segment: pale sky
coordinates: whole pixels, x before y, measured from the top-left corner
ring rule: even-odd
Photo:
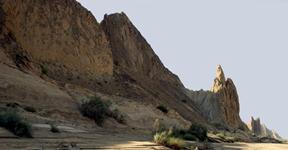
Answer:
[[[231,77],[236,85],[240,99],[240,114],[243,121],[246,122],[250,120],[250,116],[260,117],[262,122],[266,124],[268,128],[274,129],[284,137],[288,138],[288,121],[287,117],[288,113],[288,99],[286,93],[288,82],[288,1],[282,0],[190,0],[173,1],[161,0],[147,0],[143,1],[133,0],[79,0],[81,4],[91,11],[96,17],[99,23],[102,20],[105,13],[125,12],[130,19],[150,44],[167,68],[179,76],[181,80],[187,88],[195,90],[204,89],[210,89],[214,78],[217,64],[221,64],[224,70],[226,77]]]

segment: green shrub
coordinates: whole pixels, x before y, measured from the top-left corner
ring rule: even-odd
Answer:
[[[185,147],[185,143],[182,139],[173,137],[169,137],[171,138],[168,138],[167,143],[167,147],[169,147],[173,149],[183,149]]]
[[[196,136],[200,141],[205,141],[207,138],[207,128],[199,124],[192,124],[187,132],[191,134]]]
[[[80,107],[80,110],[83,116],[87,117],[94,120],[96,123],[97,124],[101,126],[102,125],[105,118],[111,113],[109,109],[109,105],[108,104],[103,102],[99,97],[93,96],[95,97],[91,97],[89,101],[82,103]]]
[[[111,110],[110,108],[110,104],[106,102],[106,103],[102,101],[99,97],[94,96],[89,98],[89,101],[87,101],[81,104],[80,109],[81,112],[83,116],[87,117],[94,120],[95,121],[97,125],[101,126],[106,118],[110,117],[113,118],[119,123],[125,124],[126,122],[124,115],[120,113],[118,109]]]
[[[183,149],[185,145],[185,142],[181,139],[173,136],[171,132],[169,131],[170,132],[166,131],[162,131],[164,132],[159,132],[154,135],[154,142],[160,145],[161,145],[175,149]]]
[[[183,136],[183,139],[190,141],[197,141],[197,137],[194,135],[189,133],[185,133]]]
[[[158,109],[162,112],[166,114],[168,113],[168,110],[165,106],[161,105],[156,107],[158,108],[156,109]]]
[[[175,137],[181,138],[186,140],[193,141],[197,141],[199,139],[197,135],[193,132],[192,133],[188,130],[178,129],[173,129],[172,131],[172,135]]]
[[[154,135],[154,142],[160,145],[166,145],[169,137],[170,137],[170,136],[167,131],[162,131],[164,132],[159,132]]]
[[[58,127],[54,124],[50,124],[50,128],[51,126],[50,131],[53,133],[60,133],[60,131]]]
[[[40,65],[41,69],[41,73],[47,75],[48,73],[48,67],[45,65]]]
[[[37,110],[33,107],[29,106],[25,106],[23,109],[28,112],[35,113],[36,111]]]
[[[0,112],[0,126],[5,128],[14,134],[21,137],[25,137],[30,138],[32,137],[31,128],[31,124],[23,120],[23,119],[19,114],[14,111],[10,110],[6,111]]]

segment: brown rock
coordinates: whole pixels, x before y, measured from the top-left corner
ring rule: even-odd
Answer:
[[[219,65],[218,64],[216,74],[216,78],[214,79],[214,83],[210,91],[188,91],[188,95],[197,103],[201,111],[203,116],[210,122],[214,124],[223,125],[224,127],[238,129],[236,128],[240,128],[244,130],[248,130],[246,126],[242,121],[239,115],[240,108],[239,107],[239,100],[236,87],[235,86],[232,80],[229,78],[226,80],[224,72],[221,66]]]
[[[4,14],[3,24],[7,29],[10,35],[12,35],[19,46],[31,57],[31,61],[38,66],[41,64],[47,66],[49,76],[59,80],[73,79],[81,77],[87,80],[112,76],[113,70],[112,55],[105,34],[101,29],[96,20],[91,13],[74,0],[36,0],[1,0],[1,9]]]
[[[251,119],[249,123],[247,125],[250,130],[254,134],[257,136],[262,137],[274,138],[275,139],[282,140],[282,138],[276,131],[268,129],[266,126],[267,125],[261,124],[260,118],[254,119],[252,116]]]
[[[162,63],[151,47],[129,19],[125,13],[117,13],[116,14],[106,15],[101,23],[101,26],[105,32],[110,44],[112,51],[114,63],[114,76],[117,80],[119,88],[118,93],[125,97],[132,97],[135,99],[140,99],[144,102],[154,103],[157,107],[157,104],[167,105],[170,109],[174,109],[187,120],[203,122],[203,119],[199,116],[199,112],[192,101],[191,101],[186,104],[181,101],[184,100],[189,100],[185,93],[185,89],[179,78],[167,69]],[[123,88],[123,82],[127,85]],[[109,91],[112,87],[116,87],[114,86],[109,86]]]

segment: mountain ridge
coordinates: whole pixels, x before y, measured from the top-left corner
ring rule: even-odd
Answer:
[[[127,125],[122,125],[111,119],[105,123],[104,128],[138,129],[151,131],[156,120],[160,120],[168,127],[177,127],[186,128],[193,124],[200,124],[212,131],[225,130],[238,133],[247,141],[252,141],[248,127],[244,124],[239,115],[240,110],[238,92],[231,78],[225,78],[224,72],[221,66],[217,66],[216,77],[210,91],[194,91],[186,89],[178,76],[170,71],[161,61],[150,45],[133,24],[125,13],[106,14],[101,22],[98,22],[90,12],[75,0],[53,0],[49,1],[17,0],[10,1],[0,0],[0,56],[1,60],[0,67],[3,71],[0,75],[0,83],[2,83],[0,94],[0,103],[4,106],[10,103],[16,103],[20,105],[31,105],[42,111],[29,118],[36,123],[51,120],[76,124],[82,127],[93,128],[94,123],[81,115],[78,108],[84,98],[95,95],[111,102],[114,107],[121,112],[127,121]],[[156,108],[161,106],[169,110],[167,115]]]

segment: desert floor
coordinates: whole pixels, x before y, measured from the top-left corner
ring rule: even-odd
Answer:
[[[34,139],[29,139],[17,138],[10,133],[4,129],[0,129],[0,149],[3,150],[81,150],[97,150],[101,149],[106,150],[168,150],[170,149],[160,146],[159,146],[152,142],[151,135],[136,133],[127,132],[127,133],[111,131],[93,131],[87,132],[72,128],[63,126],[59,128],[63,131],[60,133],[50,133],[48,126],[42,125],[38,125],[34,131]],[[240,143],[212,143],[208,143],[209,147],[216,150],[278,150],[288,150],[288,144],[262,144]],[[195,146],[197,143],[189,143]]]

